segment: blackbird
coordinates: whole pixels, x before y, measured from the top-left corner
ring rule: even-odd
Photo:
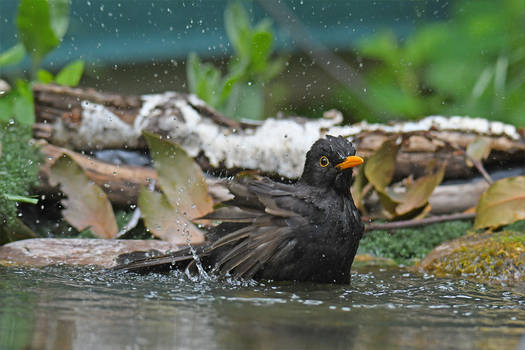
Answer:
[[[362,221],[351,196],[352,168],[362,163],[363,159],[355,155],[356,151],[351,142],[342,137],[328,136],[315,142],[307,153],[304,170],[300,179],[294,184],[279,183],[264,177],[241,177],[231,181],[228,186],[234,198],[203,218],[223,222],[207,233],[207,244],[194,248],[188,248],[164,255],[140,259],[119,265],[113,269],[143,273],[166,271],[176,268],[185,268],[190,272],[202,267],[209,272],[234,278],[305,281],[328,283],[349,283],[351,266],[364,230]]]

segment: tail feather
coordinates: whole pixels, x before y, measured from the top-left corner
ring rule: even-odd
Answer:
[[[189,248],[187,248],[169,254],[151,257],[148,257],[135,260],[128,263],[122,263],[112,268],[113,271],[123,271],[140,273],[157,272],[166,272],[175,268],[184,266],[193,260],[193,256]]]

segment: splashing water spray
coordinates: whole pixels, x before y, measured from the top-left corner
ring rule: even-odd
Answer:
[[[191,280],[196,281],[200,278],[207,281],[213,280],[204,269],[201,261],[195,249],[192,245],[190,240],[191,234],[186,212],[183,212],[182,216],[185,220],[176,219],[179,227],[180,227],[182,222],[182,235],[185,239],[186,243],[189,248],[198,271],[199,276],[192,275],[189,268],[193,264],[189,264],[187,268],[185,269],[185,273]],[[185,189],[181,189],[178,190],[180,194]],[[177,206],[180,206],[180,202],[177,200]],[[176,212],[180,213],[178,207]]]

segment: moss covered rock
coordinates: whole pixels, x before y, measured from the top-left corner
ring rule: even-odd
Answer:
[[[507,230],[494,233],[472,234],[444,243],[434,249],[418,266],[424,271],[439,276],[448,276],[474,278],[483,282],[511,285],[525,285],[525,231]]]

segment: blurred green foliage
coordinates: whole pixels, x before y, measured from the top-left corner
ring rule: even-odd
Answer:
[[[46,55],[57,47],[60,43],[67,30],[69,22],[69,0],[20,0],[16,21],[19,35],[20,42],[0,54],[0,67],[18,64],[28,55],[31,59],[32,72],[32,79],[42,83],[56,83],[60,85],[73,86],[77,85],[83,73],[84,67],[83,61],[75,61],[63,68],[55,77],[49,72],[41,68],[41,64]],[[19,124],[29,125],[33,124],[35,119],[31,83],[18,78],[13,89],[7,93],[0,92],[0,121],[6,122],[13,117]]]
[[[229,4],[225,11],[224,17],[227,34],[235,53],[228,66],[227,73],[223,76],[220,70],[211,64],[201,62],[195,53],[189,55],[187,65],[187,77],[190,92],[195,94],[213,107],[230,117],[259,119],[263,118],[264,106],[264,86],[280,72],[284,66],[284,62],[279,59],[270,60],[274,37],[271,28],[271,23],[268,19],[264,19],[253,27],[250,23],[248,13],[241,3],[237,1]]]
[[[504,0],[500,1],[486,0],[468,1],[457,1],[449,21],[426,24],[402,42],[389,30],[365,39],[358,46],[358,55],[372,60],[371,64],[364,65],[366,88],[364,100],[345,91],[338,96],[339,100],[359,118],[377,122],[393,119],[410,119],[433,114],[478,116],[524,126],[525,116],[525,2],[521,0]]]
[[[440,223],[414,229],[400,229],[391,234],[386,231],[372,231],[365,235],[361,240],[358,253],[368,253],[379,257],[390,258],[399,263],[409,265],[413,263],[415,258],[420,259],[424,258],[433,248],[445,241],[457,238],[466,234],[472,227],[472,223],[464,221],[453,221],[449,222]]]

